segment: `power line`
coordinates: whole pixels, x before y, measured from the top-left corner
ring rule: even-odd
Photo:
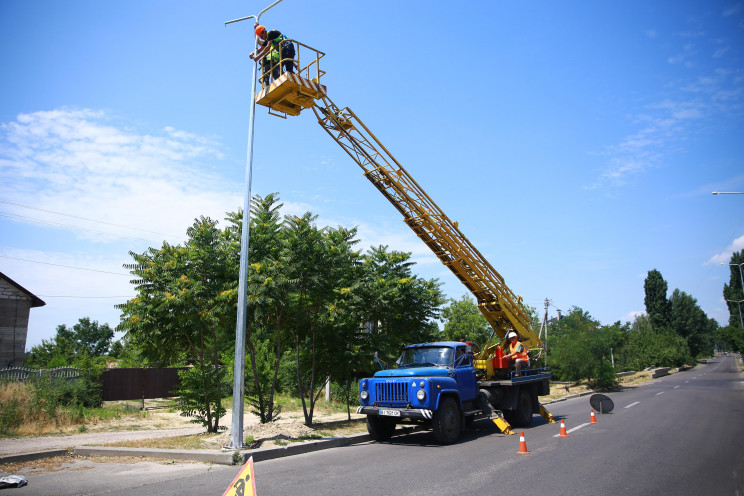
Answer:
[[[90,296],[56,295],[42,295],[40,294],[35,296],[47,298],[59,298],[82,299],[99,299],[124,298],[129,299],[135,297],[131,295],[113,296]]]
[[[75,218],[88,221],[134,230],[174,238],[179,238],[180,236],[153,231],[124,225],[75,215],[29,206],[8,201],[0,200],[0,203],[11,205],[18,207],[30,209],[67,217]]]
[[[102,231],[76,226],[29,217],[0,211],[0,216],[30,221],[53,226],[62,227],[75,230],[108,236],[137,241],[153,241],[153,239],[140,238]]]
[[[131,277],[131,274],[119,273],[94,269],[85,268],[53,263],[31,260],[8,256],[0,255],[0,258],[5,258],[20,261],[32,263],[42,264],[55,266],[80,270],[102,273],[111,274],[116,275],[127,276]]]

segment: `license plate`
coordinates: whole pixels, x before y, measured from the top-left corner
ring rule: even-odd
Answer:
[[[387,416],[400,417],[400,411],[398,410],[380,409],[379,412],[380,415]]]

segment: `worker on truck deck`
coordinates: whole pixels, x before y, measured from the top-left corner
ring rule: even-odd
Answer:
[[[295,50],[292,42],[278,30],[273,30],[267,31],[265,26],[255,23],[255,33],[259,40],[260,48],[248,56],[253,60],[262,60],[262,72],[261,83],[264,88],[269,85],[269,72],[274,80],[278,79],[281,69],[287,72],[294,73],[294,62]]]
[[[524,346],[518,339],[516,332],[512,331],[507,334],[509,350],[509,354],[502,357],[514,362],[514,368],[516,372],[515,376],[521,376],[520,371],[529,366],[529,357]]]

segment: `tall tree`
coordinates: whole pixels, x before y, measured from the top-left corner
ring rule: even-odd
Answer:
[[[670,299],[671,311],[670,325],[673,330],[687,341],[691,353],[693,357],[697,357],[705,355],[711,355],[713,351],[713,331],[715,330],[710,328],[710,321],[707,316],[698,305],[696,299],[682,291],[675,289]]]
[[[666,327],[670,324],[671,314],[671,305],[667,298],[668,285],[658,270],[654,269],[649,271],[644,283],[645,296],[644,301],[647,313],[650,319],[652,326],[659,328]]]
[[[744,250],[732,254],[729,264],[730,272],[729,284],[724,284],[723,292],[723,296],[726,301],[729,311],[729,326],[742,328],[742,313],[741,305],[744,304],[744,291],[742,288],[742,270],[744,270]]]
[[[138,295],[121,306],[123,327],[138,346],[143,357],[159,366],[177,363],[190,363],[194,368],[182,372],[182,414],[194,417],[206,427],[208,432],[217,432],[220,428],[218,419],[226,413],[221,401],[228,392],[225,388],[225,367],[220,365],[221,353],[230,349],[234,342],[234,307],[230,303],[237,268],[224,234],[217,227],[217,221],[201,217],[187,231],[188,239],[183,246],[164,243],[160,249],[151,248],[142,254],[130,253],[136,263],[127,267],[138,278],[135,282]]]

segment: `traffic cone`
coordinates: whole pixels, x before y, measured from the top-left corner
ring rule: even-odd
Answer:
[[[525,440],[524,433],[522,430],[520,433],[520,441],[519,450],[516,454],[530,454],[530,453],[527,449]]]
[[[598,423],[596,419],[595,414],[593,410],[594,409],[591,409],[590,420],[590,424],[596,424]]]
[[[565,425],[564,420],[561,420],[560,432],[559,437],[568,437],[568,436]]]

